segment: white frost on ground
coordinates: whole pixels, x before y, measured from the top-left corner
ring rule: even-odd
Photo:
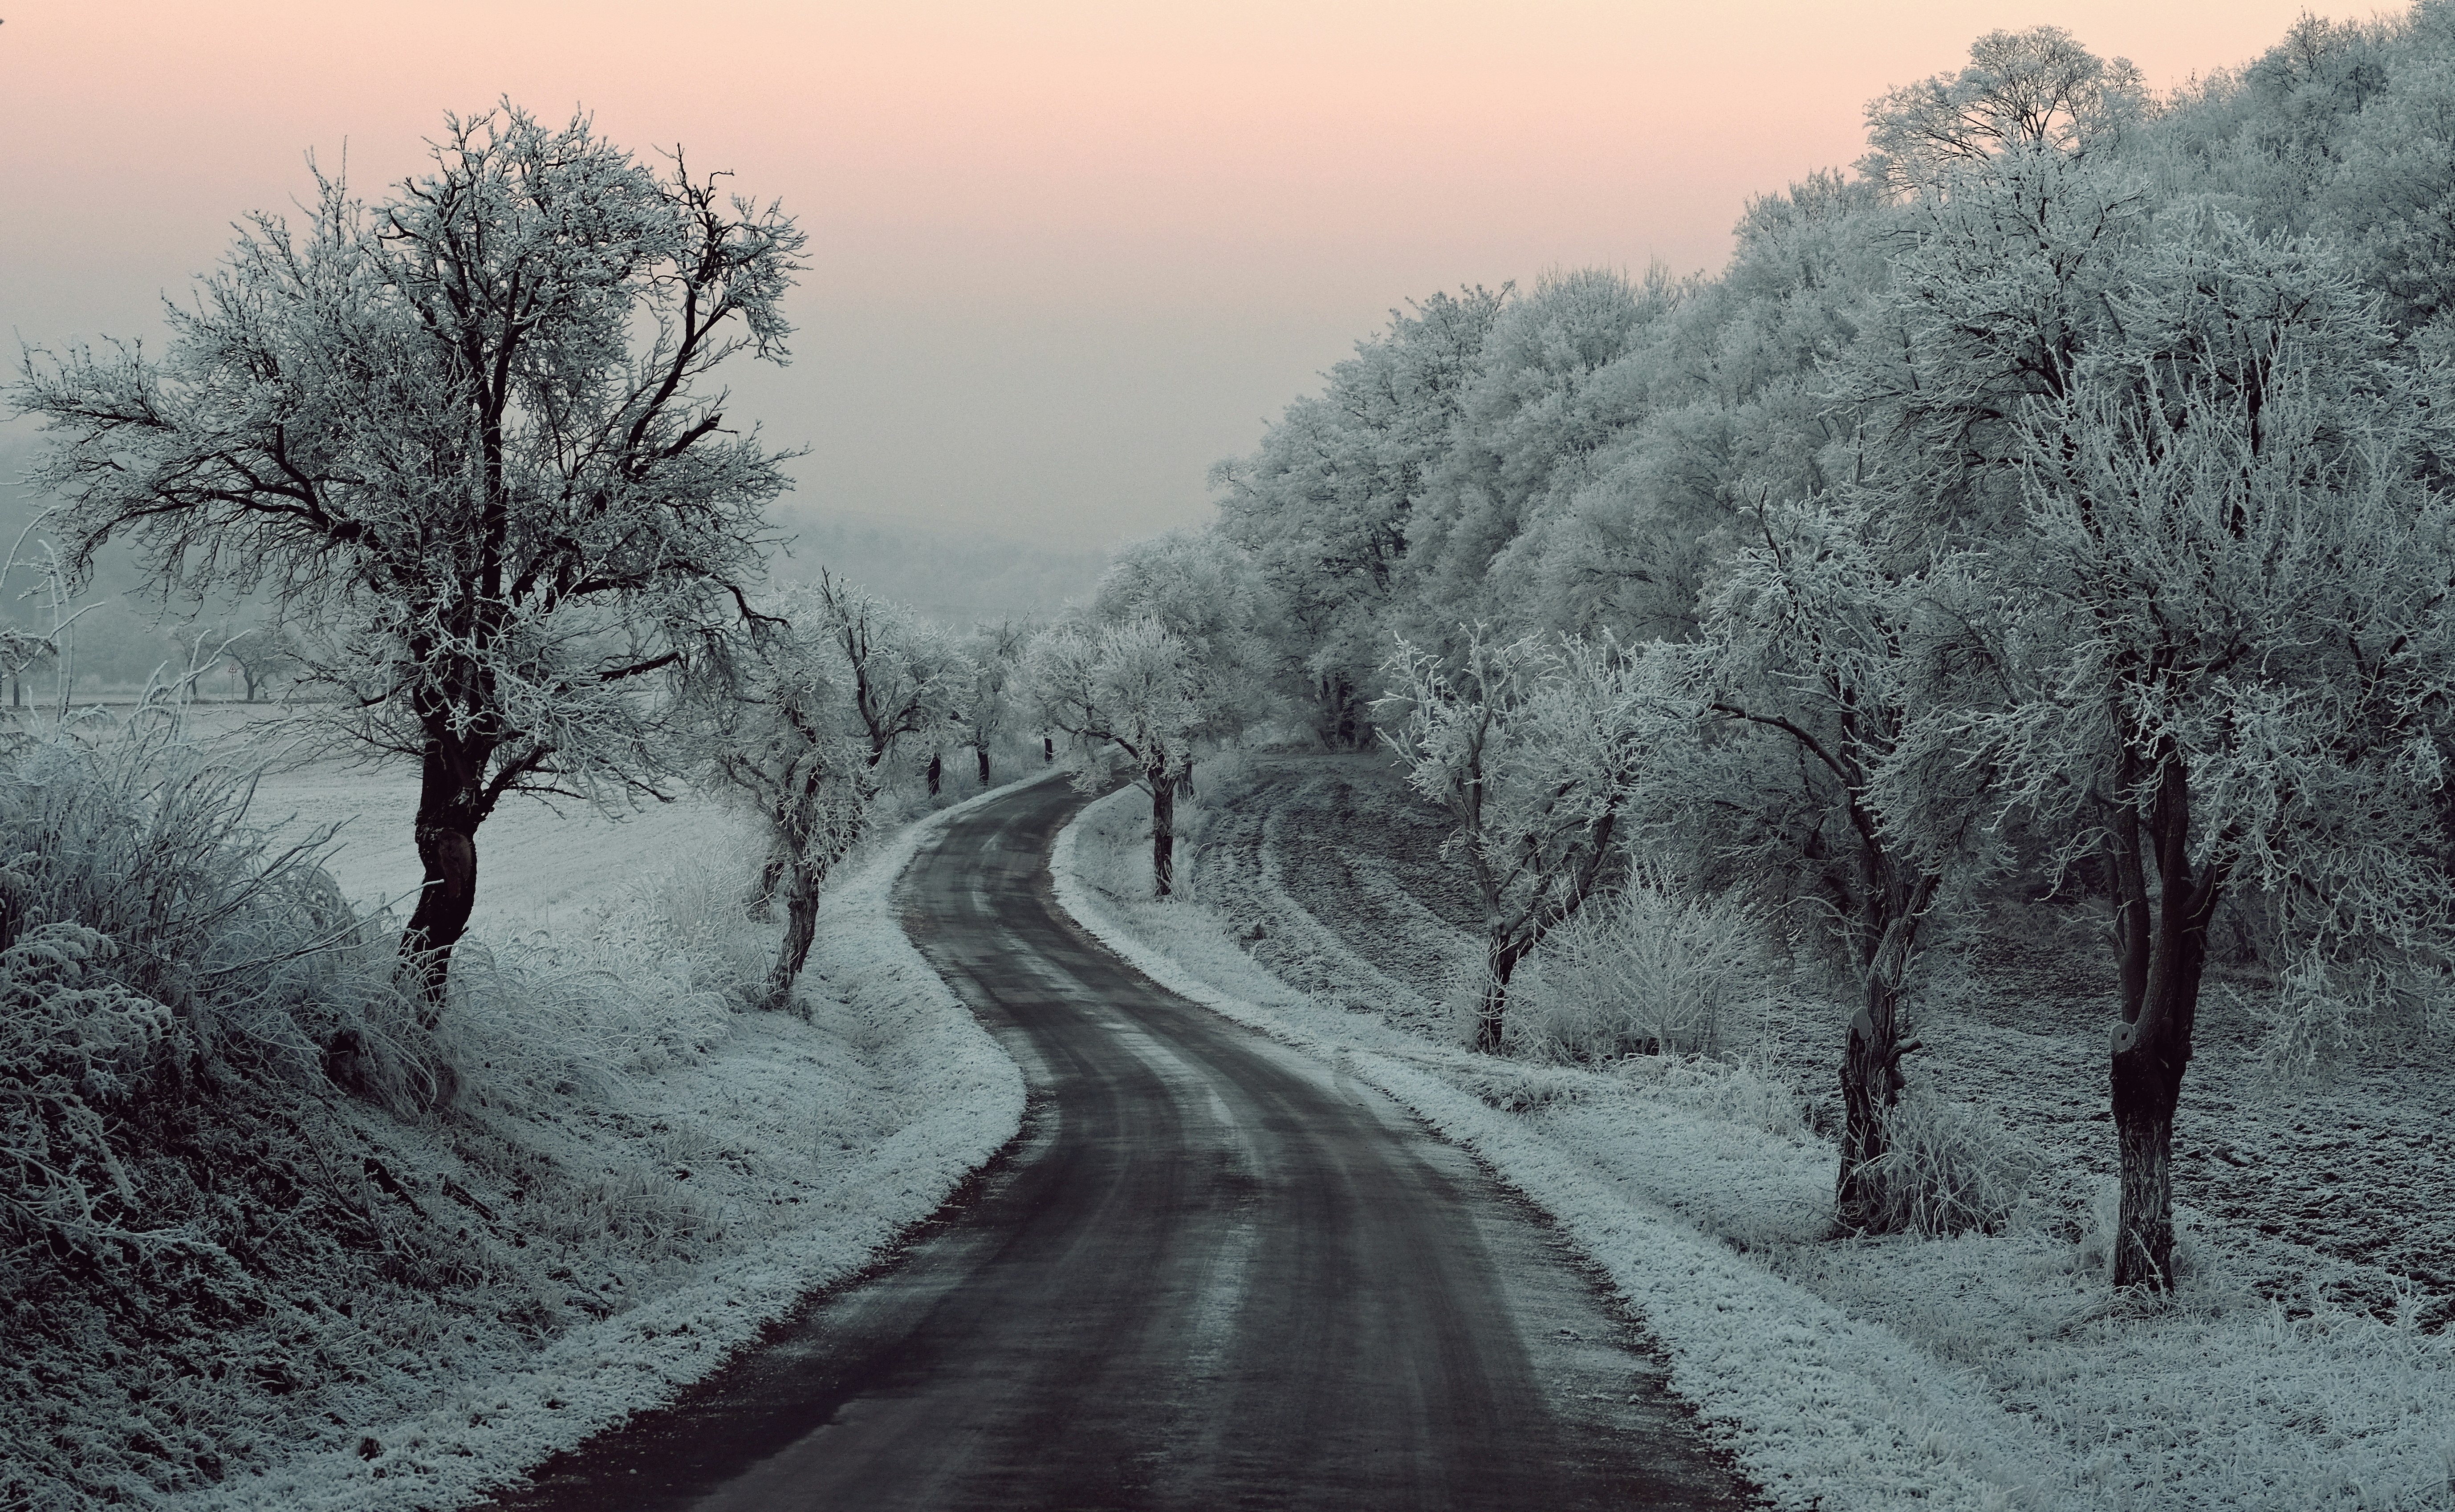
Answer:
[[[924,1218],[1018,1131],[1025,1096],[1020,1071],[910,946],[893,912],[892,886],[920,845],[953,814],[997,796],[998,789],[894,832],[831,884],[802,992],[813,1022],[777,1015],[735,1015],[701,1054],[665,1057],[631,1099],[634,1118],[592,1120],[567,1114],[573,1149],[605,1161],[692,1162],[692,1197],[721,1212],[732,1245],[645,1296],[623,1295],[612,1315],[573,1328],[533,1354],[467,1350],[423,1411],[357,1435],[190,1498],[199,1508],[398,1509],[457,1506],[700,1379],[808,1292],[856,1273],[899,1234]],[[708,845],[741,849],[719,810],[685,802],[619,825],[581,814],[560,822],[541,808],[509,812],[490,829],[478,919],[479,937],[550,933],[601,906],[612,881]],[[313,822],[384,806],[398,796],[328,773],[269,782],[263,810]],[[396,893],[402,857],[352,835],[334,870],[360,901]],[[398,815],[381,813],[368,836],[406,835]]]
[[[1554,1215],[1645,1319],[1672,1362],[1674,1385],[1776,1503],[1792,1508],[2267,1507],[2455,1507],[2455,1366],[2447,1335],[2320,1305],[2296,1317],[2261,1303],[2208,1256],[2175,1305],[2147,1315],[2110,1304],[2087,1240],[2038,1230],[1955,1240],[1818,1243],[1832,1181],[1833,1145],[1800,1127],[1796,1101],[1745,1070],[1640,1057],[1613,1074],[1492,1060],[1424,1033],[1426,981],[1396,1002],[1369,1001],[1384,972],[1340,955],[1338,936],[1266,877],[1269,931],[1340,986],[1318,997],[1288,986],[1235,942],[1251,923],[1201,901],[1148,899],[1146,816],[1131,789],[1091,806],[1061,836],[1053,857],[1059,901],[1094,934],[1165,986],[1323,1058],[1408,1105]],[[1445,943],[1430,938],[1411,948],[1436,960]]]

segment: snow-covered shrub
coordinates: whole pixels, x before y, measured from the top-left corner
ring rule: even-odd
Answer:
[[[2265,1072],[2287,1081],[2323,1078],[2344,1067],[2364,1050],[2389,1044],[2423,1045],[2441,1039],[2455,1019],[2455,978],[2442,963],[2408,960],[2329,963],[2305,957],[2287,965],[2269,991],[2245,990],[2231,983],[2220,983],[2222,995],[2261,1027],[2254,1061]]]
[[[1592,903],[1549,937],[1518,979],[1512,1038],[1521,1053],[1600,1064],[1635,1054],[1720,1056],[1735,1011],[1762,990],[1767,922],[1760,910],[1729,896],[1692,894],[1654,870],[1640,867],[1624,885]]]
[[[0,951],[0,1233],[11,1253],[38,1243],[86,1243],[125,1235],[124,1221],[112,1215],[133,1204],[137,1195],[111,1138],[111,1124],[138,1088],[174,1026],[169,1010],[101,974],[117,952],[109,937],[81,925],[54,921],[28,930]]]
[[[1985,1110],[1945,1099],[1915,1084],[1883,1115],[1885,1151],[1869,1163],[1879,1203],[1875,1231],[1932,1236],[1999,1232],[2044,1167],[2041,1153]]]
[[[148,708],[121,730],[20,737],[0,751],[0,1504],[76,1506],[136,1502],[220,1476],[223,1448],[264,1428],[238,1413],[239,1398],[292,1390],[314,1358],[326,1324],[271,1307],[264,1278],[275,1266],[328,1275],[355,1253],[405,1274],[448,1251],[405,1247],[372,1220],[360,1177],[299,1132],[304,1112],[332,1105],[331,1082],[406,1107],[430,1091],[434,1050],[391,978],[397,952],[388,929],[356,917],[318,862],[318,837],[275,844],[248,826],[254,777],[180,740],[173,715]],[[232,1336],[235,1320],[267,1320],[244,1343]]]
[[[172,1012],[184,1044],[204,1063],[247,1068],[249,1074],[318,1081],[328,1074],[387,1102],[415,1094],[432,1075],[433,1050],[392,979],[394,946],[388,930],[356,916],[320,863],[323,835],[274,842],[249,823],[256,774],[213,757],[182,738],[175,716],[148,708],[123,729],[92,738],[25,739],[0,762],[0,859],[6,863],[7,906],[0,945],[47,923],[71,922],[106,936],[112,946],[103,973]]]

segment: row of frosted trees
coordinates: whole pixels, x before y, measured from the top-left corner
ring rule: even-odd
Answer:
[[[2170,1139],[2220,909],[2256,937],[2290,1009],[2336,1024],[2437,987],[2445,962],[2455,675],[2446,333],[2455,330],[2455,8],[2428,3],[2401,19],[2349,27],[2306,20],[2260,62],[2161,99],[2052,28],[1980,38],[1966,70],[1895,91],[1869,106],[1870,157],[1751,204],[1718,278],[1571,272],[1518,290],[1435,295],[1402,313],[1270,427],[1257,452],[1220,466],[1221,535],[1248,553],[1277,606],[1276,675],[1329,742],[1394,741],[1421,792],[1449,810],[1490,924],[1480,1043],[1499,1048],[1512,969],[1638,849],[1706,893],[1738,892],[1816,921],[1864,987],[1836,1029],[1845,1120],[1838,1203],[1845,1226],[1878,1222],[1885,1122],[1908,1045],[1901,998],[1921,935],[2008,877],[2104,901],[2119,988],[2107,1069],[2123,1183],[2117,1281],[2162,1286],[2171,1275]]]

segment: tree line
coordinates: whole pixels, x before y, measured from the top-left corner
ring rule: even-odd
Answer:
[[[1718,275],[1557,272],[1523,290],[1469,288],[1412,302],[1269,425],[1255,451],[1217,466],[1218,536],[1247,554],[1274,608],[1264,628],[1278,688],[1326,743],[1395,745],[1418,789],[1448,811],[1489,926],[1478,1043],[1500,1047],[1511,970],[1634,854],[1667,865],[1697,894],[1742,893],[1811,920],[1863,986],[1838,1034],[1845,1124],[1836,1199],[1844,1227],[1878,1226],[1885,1116],[1902,1083],[1910,966],[1941,917],[1978,918],[1977,890],[2010,879],[2105,904],[2119,1000],[2107,1065],[2122,1182],[2118,1283],[2169,1284],[2171,1133],[2219,917],[2260,950],[2293,1021],[2323,1035],[2443,989],[2455,811],[2443,776],[2455,741],[2447,361],[2455,298],[2455,7],[2436,0],[2369,24],[2303,20],[2261,59],[2161,95],[2053,27],[1979,37],[1965,68],[1888,91],[1867,107],[1868,156],[1750,202]]]

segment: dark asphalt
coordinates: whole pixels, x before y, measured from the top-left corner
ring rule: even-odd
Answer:
[[[1061,783],[1039,783],[958,819],[906,871],[900,896],[914,942],[1023,1064],[1033,1107],[1019,1143],[873,1278],[826,1296],[681,1400],[549,1463],[502,1507],[766,1509],[1686,1508],[1743,1505],[1745,1488],[1701,1446],[1640,1341],[1542,1219],[1386,1099],[1158,988],[1088,939],[1053,903],[1045,872],[1047,844],[1081,801]]]

